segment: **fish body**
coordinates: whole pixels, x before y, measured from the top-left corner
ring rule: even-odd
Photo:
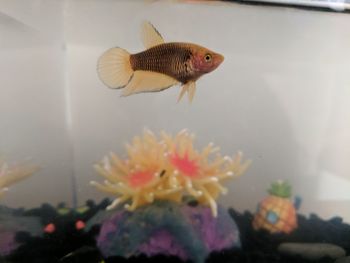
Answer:
[[[200,63],[200,59],[197,59],[198,55],[198,50],[205,50],[205,48],[195,44],[187,43],[178,43],[175,42],[171,43],[167,43],[158,45],[147,50],[130,56],[131,66],[133,70],[141,70],[158,72],[169,76],[177,80],[183,84],[185,84],[190,81],[194,81],[204,74],[213,70],[221,63],[219,58],[216,63],[212,63],[206,67]],[[208,51],[202,53],[208,53],[208,59],[211,59]],[[204,58],[205,54],[202,55]]]
[[[182,84],[182,90],[179,97],[179,101],[187,91],[191,102],[195,92],[195,82],[201,76],[214,70],[225,60],[223,56],[197,44],[177,42],[165,43],[157,30],[150,23],[146,22],[143,24],[142,37],[146,50],[135,54],[131,54],[127,51],[120,48],[113,48],[106,51],[99,60],[98,65],[98,70],[99,76],[103,83],[111,88],[123,88],[123,95],[126,96],[137,93],[144,92],[157,92],[178,84]]]

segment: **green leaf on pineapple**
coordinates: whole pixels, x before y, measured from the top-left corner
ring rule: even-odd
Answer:
[[[269,194],[275,196],[283,198],[290,198],[292,193],[292,189],[290,184],[288,182],[284,181],[278,181],[273,183],[272,182],[270,189],[268,190]]]

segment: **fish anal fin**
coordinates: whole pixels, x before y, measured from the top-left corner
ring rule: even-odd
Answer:
[[[143,43],[147,50],[148,49],[157,45],[163,44],[164,43],[164,39],[163,38],[153,25],[149,22],[147,21],[145,21],[142,23],[141,34],[142,41]]]
[[[150,71],[146,71],[136,70],[131,80],[127,86],[123,90],[122,96],[127,96],[138,93],[145,92],[156,92],[161,91],[177,84],[179,84],[177,80],[164,74]]]
[[[186,92],[188,93],[188,97],[190,102],[192,102],[193,98],[195,94],[196,88],[196,83],[193,81],[189,81],[191,82],[188,82],[182,86],[182,89],[178,98],[178,102],[180,101]]]

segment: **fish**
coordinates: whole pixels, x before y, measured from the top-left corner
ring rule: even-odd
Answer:
[[[224,61],[224,56],[199,45],[185,42],[165,42],[162,36],[152,24],[148,21],[143,21],[141,29],[141,37],[146,50],[133,54],[122,48],[118,47],[111,48],[104,52],[98,60],[97,67],[98,76],[103,83],[108,87],[114,89],[123,89],[122,96],[128,96],[134,94],[148,92],[159,92],[180,84],[182,88],[178,98],[178,103],[186,92],[191,103],[196,92],[196,81],[202,76],[215,70]]]

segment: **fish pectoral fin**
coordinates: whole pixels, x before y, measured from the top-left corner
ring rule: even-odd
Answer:
[[[178,98],[178,102],[180,101],[186,92],[188,93],[188,97],[190,102],[192,102],[193,98],[195,94],[196,88],[196,83],[193,81],[191,81],[182,86],[182,89]]]
[[[127,96],[138,93],[145,92],[156,92],[161,91],[177,84],[179,84],[177,80],[164,74],[155,72],[136,70],[131,80],[127,86],[123,90],[122,96]]]
[[[154,46],[159,45],[164,43],[164,39],[163,38],[153,25],[149,22],[147,21],[145,21],[142,23],[141,34],[142,41],[143,43],[147,50],[148,49]]]

